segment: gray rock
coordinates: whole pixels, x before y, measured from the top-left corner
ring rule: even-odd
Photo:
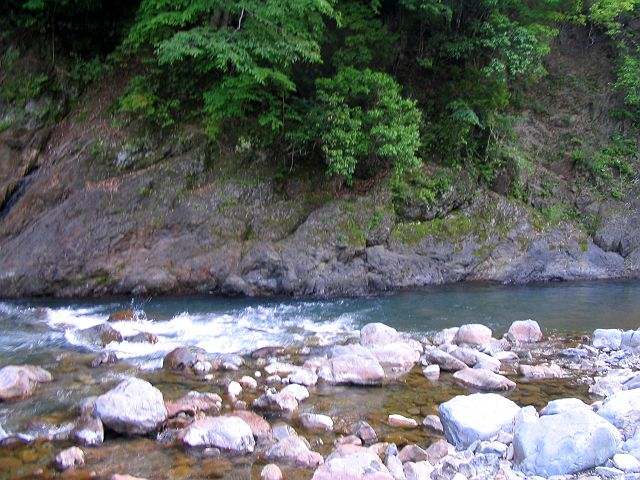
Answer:
[[[385,372],[382,366],[375,356],[366,348],[358,346],[350,346],[341,348],[334,348],[331,358],[325,360],[320,367],[318,371],[318,377],[326,382],[335,384],[374,385],[381,384],[385,378]]]
[[[511,431],[513,422],[520,409],[515,403],[497,394],[490,393],[484,394],[479,393],[465,396],[457,396],[439,406],[439,412],[445,436],[449,442],[458,447],[467,447],[478,440],[488,440],[502,430]]]
[[[572,474],[601,465],[618,451],[621,441],[621,436],[614,426],[593,412],[583,408],[579,408],[571,411],[565,411],[552,415],[546,415],[539,418],[519,418],[514,429],[514,460],[525,473],[544,476]]]
[[[435,468],[427,461],[422,461],[420,462],[408,462],[404,464],[404,472],[406,480],[431,480],[431,474]]]
[[[156,431],[167,418],[167,412],[161,392],[146,381],[135,378],[130,378],[123,381],[115,388],[96,398],[95,403],[95,414],[103,423],[108,428],[119,433],[134,435],[145,434]]]
[[[479,346],[487,345],[492,339],[492,330],[481,324],[469,324],[460,326],[453,341],[459,345],[465,344]]]
[[[211,447],[235,454],[244,454],[253,452],[255,445],[255,441],[251,428],[245,421],[238,417],[234,416],[224,416],[222,417],[205,417],[196,420],[180,433],[179,438],[185,446],[192,447],[200,447],[207,448]]]
[[[123,341],[122,335],[109,324],[100,324],[95,326],[77,331],[75,335],[85,340],[85,342],[104,347],[110,343],[114,342],[118,343]]]
[[[519,367],[519,371],[522,376],[526,378],[538,380],[543,379],[549,379],[562,378],[566,376],[566,374],[562,368],[558,364],[544,365],[525,365],[521,364]]]
[[[622,454],[618,453],[613,456],[612,461],[614,467],[623,471],[626,473],[636,473],[640,472],[640,462],[637,458],[632,455],[628,454]]]
[[[423,422],[423,426],[434,431],[439,433],[443,433],[443,427],[440,418],[436,415],[429,415],[424,418]]]
[[[309,369],[303,368],[299,368],[293,372],[288,375],[287,379],[289,383],[293,383],[302,385],[307,386],[312,386],[316,384],[318,380],[316,373]]]
[[[102,444],[104,440],[104,430],[102,422],[99,418],[94,417],[90,415],[82,415],[76,422],[72,434],[75,441],[82,445],[87,447],[98,446]]]
[[[447,328],[440,331],[433,335],[432,340],[433,344],[438,346],[446,344],[452,344],[458,331],[459,327],[450,327],[452,328]]]
[[[282,480],[283,478],[282,473],[280,469],[277,465],[273,464],[269,464],[264,466],[262,470],[260,476],[261,480]]]
[[[104,365],[112,365],[118,363],[118,358],[115,352],[109,351],[102,351],[95,356],[91,362],[90,366],[93,368],[97,368]]]
[[[435,381],[439,379],[440,373],[440,367],[437,365],[429,365],[425,367],[422,370],[424,377],[431,381]]]
[[[361,439],[364,444],[367,445],[371,444],[377,441],[377,435],[374,429],[365,421],[358,421],[351,429],[351,433]]]
[[[381,365],[387,377],[395,379],[407,374],[420,359],[420,353],[412,344],[403,342],[394,342],[381,345],[377,345],[370,347],[371,352]]]
[[[406,480],[405,473],[404,475],[403,465],[401,461],[397,455],[388,455],[386,460],[385,465],[389,471],[392,476],[394,480]]]
[[[542,341],[543,335],[539,325],[536,321],[530,320],[526,320],[524,321],[514,321],[511,325],[508,331],[508,338],[513,340],[517,343],[528,343]]]
[[[310,430],[328,431],[332,431],[334,425],[333,421],[330,416],[319,414],[306,413],[299,416],[304,427]]]
[[[465,363],[440,349],[432,347],[427,347],[424,352],[424,356],[427,362],[438,365],[442,371],[454,372],[468,367]]]
[[[323,463],[323,457],[318,453],[310,450],[308,443],[301,437],[295,435],[286,437],[280,440],[266,452],[266,457],[268,461],[279,462],[303,468],[314,468]]]
[[[621,348],[622,344],[622,331],[618,329],[596,329],[593,334],[592,344],[595,348],[602,349],[607,348],[612,350],[616,350]]]
[[[362,328],[360,334],[360,343],[365,346],[373,346],[386,345],[392,343],[397,342],[402,340],[401,336],[397,331],[397,330],[382,323],[369,323]]]
[[[592,410],[590,406],[586,404],[582,401],[576,398],[564,398],[550,401],[540,412],[540,416],[547,415],[552,415],[563,412],[570,411],[583,408],[588,410]]]

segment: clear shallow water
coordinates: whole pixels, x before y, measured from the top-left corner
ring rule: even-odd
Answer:
[[[165,353],[179,345],[198,345],[212,353],[227,352],[245,353],[267,345],[322,345],[345,340],[367,322],[382,321],[403,331],[419,334],[472,322],[487,323],[499,337],[514,320],[535,318],[547,333],[554,332],[570,337],[602,327],[640,328],[640,282],[592,282],[510,287],[495,285],[456,285],[369,298],[326,301],[261,300],[202,297],[167,298],[133,302],[129,299],[8,301],[0,302],[0,366],[16,363],[37,363],[52,372],[55,382],[39,386],[34,397],[18,402],[0,403],[0,425],[10,432],[37,432],[40,427],[63,426],[76,419],[78,406],[84,398],[103,393],[128,374],[145,378],[158,387],[168,399],[177,398],[192,389],[223,394],[226,372],[211,383],[195,382],[157,370]],[[390,412],[418,418],[436,412],[438,404],[465,391],[444,374],[436,385],[428,382],[417,367],[403,382],[381,388],[314,387],[311,398],[301,405],[301,410],[330,414],[342,430],[360,418],[369,421],[383,440],[404,444],[430,442],[430,436],[423,428],[409,431],[390,428],[385,421]],[[133,440],[109,435],[101,448],[87,450],[87,467],[78,478],[92,470],[107,478],[113,473],[128,473],[154,479],[189,479],[212,478],[211,468],[224,471],[222,479],[259,479],[260,459],[245,459],[225,467],[193,457],[177,447],[167,448],[148,438]],[[118,365],[91,370],[87,365],[101,347],[88,342],[78,331],[106,322],[111,312],[132,306],[142,315],[139,321],[112,323],[126,337],[142,331],[156,334],[160,339],[156,345],[126,341],[106,345],[125,360]],[[52,456],[69,443],[45,443],[0,450],[0,479],[56,478],[50,467]],[[550,399],[573,396],[589,399],[585,386],[570,380],[518,383],[518,388],[507,395],[518,403],[543,407]],[[314,447],[324,455],[328,454],[336,435],[304,433]],[[286,478],[300,480],[310,478],[310,471],[293,471]],[[249,363],[237,376],[255,371],[257,366]],[[249,404],[255,392],[244,398]],[[295,418],[292,426],[302,429]]]

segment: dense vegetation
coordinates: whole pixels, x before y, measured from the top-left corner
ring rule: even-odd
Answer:
[[[326,171],[347,183],[391,171],[399,193],[410,183],[426,186],[427,196],[440,186],[437,178],[425,179],[421,166],[425,159],[453,169],[463,169],[479,181],[492,182],[498,172],[514,160],[502,146],[509,130],[510,114],[522,90],[545,75],[544,60],[559,29],[569,24],[588,26],[594,35],[607,35],[616,49],[617,88],[627,105],[619,113],[626,121],[640,123],[640,0],[257,0],[5,0],[0,10],[2,41],[7,45],[1,61],[6,72],[15,63],[21,49],[40,49],[50,67],[27,81],[4,78],[0,92],[5,101],[24,101],[44,89],[71,83],[80,91],[110,68],[129,68],[130,82],[114,108],[128,119],[169,130],[187,122],[199,124],[212,140],[268,153],[273,162],[315,161],[326,165]],[[618,149],[633,148],[621,138],[589,166],[594,175],[628,175],[625,165],[616,163]]]

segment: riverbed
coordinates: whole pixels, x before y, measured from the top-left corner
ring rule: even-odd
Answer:
[[[547,337],[560,345],[571,346],[598,327],[636,329],[640,324],[640,282],[592,282],[516,286],[477,284],[454,285],[368,298],[328,300],[259,299],[198,297],[139,299],[119,298],[92,300],[33,300],[0,302],[0,366],[27,363],[43,366],[53,374],[54,382],[40,386],[30,399],[0,404],[0,423],[7,431],[41,438],[65,431],[78,415],[78,407],[85,398],[102,394],[130,374],[146,379],[162,391],[166,399],[175,399],[192,390],[222,394],[227,381],[260,369],[249,360],[238,372],[217,374],[215,380],[206,382],[165,372],[160,368],[165,354],[181,345],[199,346],[210,353],[236,353],[244,356],[261,347],[285,346],[293,363],[304,348],[316,351],[357,337],[358,330],[369,322],[383,322],[418,339],[443,328],[481,322],[492,329],[495,337],[500,337],[514,320],[536,319]],[[409,430],[389,427],[385,419],[392,412],[421,420],[424,416],[437,413],[438,404],[466,391],[444,374],[437,383],[427,380],[418,367],[398,382],[380,387],[340,387],[320,384],[310,389],[311,397],[300,406],[300,412],[315,412],[332,416],[336,425],[334,433],[304,433],[313,448],[325,456],[331,451],[334,441],[357,420],[366,420],[377,430],[380,439],[400,445],[411,443],[427,445],[438,436],[422,428]],[[107,478],[114,473],[126,473],[152,479],[258,478],[263,459],[253,456],[232,459],[203,457],[174,446],[165,446],[152,436],[130,440],[108,433],[102,447],[86,450],[86,466],[63,478]],[[41,440],[0,449],[0,479],[55,478],[59,475],[51,466],[52,457],[71,442]],[[117,365],[90,368],[91,359],[103,348],[80,335],[80,330],[105,323],[112,312],[129,308],[135,309],[137,319],[112,324],[126,338],[143,331],[157,336],[157,343],[123,341],[109,343],[104,349],[114,352],[121,361]],[[578,377],[559,380],[518,382],[518,388],[506,395],[520,405],[544,406],[549,400],[570,396],[593,401]],[[285,470],[285,478],[310,478],[313,472],[302,469]],[[271,424],[286,421],[302,432],[296,417],[289,420],[266,415]],[[258,393],[243,397],[249,404]]]

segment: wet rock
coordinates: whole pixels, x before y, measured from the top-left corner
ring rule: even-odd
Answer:
[[[479,445],[477,446],[476,451],[478,453],[493,455],[498,455],[496,456],[502,457],[506,454],[507,450],[507,445],[498,441],[481,441]]]
[[[266,457],[268,461],[280,462],[299,467],[306,468],[314,468],[323,463],[323,457],[318,453],[310,450],[308,443],[301,437],[294,435],[283,438],[270,448],[266,453]]]
[[[283,478],[282,473],[280,469],[277,465],[273,464],[267,464],[262,470],[260,476],[261,480],[282,480]]]
[[[80,448],[76,447],[72,447],[59,452],[56,456],[54,460],[54,465],[58,470],[63,471],[80,466],[84,465],[85,462],[84,453]]]
[[[453,376],[456,381],[468,388],[486,391],[507,391],[515,388],[517,384],[505,377],[485,369],[473,368],[466,368],[455,372]]]
[[[544,365],[521,365],[519,367],[519,371],[522,376],[529,379],[537,379],[535,380],[545,379],[562,378],[566,376],[564,371],[558,364]]]
[[[109,480],[147,480],[147,479],[139,477],[135,477],[130,475],[115,474],[109,478],[111,479]]]
[[[167,416],[170,418],[174,417],[181,413],[186,413],[195,417],[198,413],[215,414],[219,413],[222,405],[222,400],[219,395],[212,393],[204,393],[191,391],[179,399],[172,401],[166,401],[165,404],[167,411]]]
[[[89,328],[80,330],[75,334],[86,342],[104,347],[113,342],[119,343],[123,341],[122,335],[109,324],[100,324]]]
[[[425,360],[430,363],[438,365],[441,370],[449,372],[453,372],[467,368],[466,364],[458,359],[440,349],[431,347],[426,347],[424,354]]]
[[[598,415],[607,420],[622,432],[625,439],[631,438],[640,424],[640,390],[634,389],[635,390],[620,391],[605,399],[600,409],[598,409]]]
[[[616,350],[621,348],[622,344],[622,331],[618,329],[596,329],[593,334],[592,344],[594,348],[601,349],[605,349]]]
[[[377,440],[377,435],[374,429],[365,421],[358,421],[351,429],[351,433],[361,439],[365,445],[369,445],[375,443]]]
[[[547,415],[552,415],[563,412],[568,411],[572,411],[578,409],[584,409],[591,410],[591,407],[580,400],[576,398],[564,398],[550,401],[540,412],[540,416]]]
[[[341,445],[325,459],[325,463],[316,470],[311,480],[394,480],[387,468],[375,453],[369,449],[352,445]]]
[[[386,460],[385,465],[389,471],[392,476],[394,480],[407,480],[404,474],[403,465],[398,456],[394,455],[388,455]]]
[[[38,384],[52,382],[52,375],[47,371],[38,366],[28,365],[23,365],[15,366],[11,365],[0,369],[0,401],[23,399],[32,395]]]
[[[72,434],[73,439],[78,443],[84,446],[90,447],[102,445],[104,439],[104,428],[101,420],[91,415],[82,415],[76,422]]]
[[[323,431],[332,431],[334,425],[333,421],[330,416],[319,414],[306,413],[301,415],[300,419],[304,427],[310,430]]]
[[[102,351],[93,358],[90,365],[93,368],[97,368],[104,365],[112,365],[118,363],[118,358],[115,352],[107,351]]]
[[[139,332],[138,334],[125,338],[126,341],[137,343],[143,343],[156,344],[159,340],[158,336],[152,333],[146,332]]]
[[[206,351],[198,347],[189,346],[185,347],[179,347],[173,350],[166,355],[163,360],[163,368],[171,371],[187,373],[207,373],[212,370],[212,364],[208,360]],[[199,365],[205,368],[202,369],[197,368]]]
[[[460,327],[458,330],[454,339],[454,343],[458,345],[468,344],[469,345],[482,346],[488,344],[492,338],[492,330],[481,324],[468,324]]]
[[[435,381],[439,379],[440,373],[440,367],[437,365],[429,365],[425,367],[422,370],[424,377],[431,381]]]
[[[295,384],[290,384],[283,388],[280,393],[284,396],[290,395],[298,402],[300,402],[308,398],[309,398],[309,392],[307,388],[301,385]]]
[[[242,387],[239,383],[235,381],[231,381],[227,386],[227,393],[231,398],[235,398],[241,394],[242,392]]]
[[[294,371],[288,375],[287,379],[289,383],[297,384],[305,386],[312,386],[316,384],[318,380],[318,377],[315,372],[309,369],[303,368],[299,368]]]
[[[514,460],[526,474],[546,476],[572,474],[601,465],[618,451],[621,441],[620,435],[614,426],[593,412],[582,408],[561,412],[554,415],[546,415],[538,418],[521,416],[516,422],[514,429]]]
[[[256,359],[265,358],[263,359],[281,356],[285,354],[285,348],[278,346],[269,346],[267,347],[263,347],[253,351],[251,354],[251,358]]]
[[[129,321],[133,321],[137,320],[136,312],[132,309],[124,309],[111,313],[107,320],[110,322]]]
[[[426,450],[427,460],[433,464],[435,464],[445,457],[455,452],[455,447],[449,443],[445,440],[441,439],[431,444]]]
[[[507,338],[516,342],[517,343],[529,343],[542,341],[543,335],[539,325],[536,321],[530,320],[523,321],[514,321],[510,327],[507,334]]]
[[[382,323],[369,323],[362,328],[360,334],[360,343],[365,346],[372,346],[385,345],[396,342],[401,341],[401,336],[397,331],[397,330]]]
[[[497,352],[492,355],[493,357],[501,362],[511,363],[516,362],[519,360],[518,354],[512,351],[499,351],[501,352]]]
[[[244,454],[253,452],[255,445],[255,441],[251,429],[247,423],[239,417],[233,416],[225,416],[223,417],[205,417],[197,419],[178,435],[180,440],[185,446],[195,448],[216,448],[234,454]]]
[[[359,346],[351,346],[347,347],[339,348],[334,347],[331,358],[325,360],[322,364],[318,371],[318,377],[324,381],[333,384],[376,385],[381,384],[385,378],[385,371],[377,359],[370,351],[363,347]]]
[[[254,437],[259,441],[264,441],[270,439],[272,436],[272,429],[268,422],[261,416],[253,412],[246,410],[236,410],[228,416],[234,416],[242,419],[249,426]]]
[[[502,430],[509,431],[515,418],[520,409],[515,403],[497,394],[490,393],[484,394],[477,393],[472,395],[458,396],[440,405],[439,412],[445,436],[449,442],[459,447],[467,447],[477,440],[488,440]]]
[[[423,461],[419,462],[409,462],[405,463],[403,467],[406,480],[430,480],[434,467],[427,461]]]
[[[272,434],[274,439],[278,441],[290,436],[297,436],[297,433],[294,428],[289,425],[285,423],[277,423],[272,428]]]
[[[640,472],[640,462],[637,458],[632,455],[628,454],[619,454],[614,455],[612,459],[613,466],[618,469],[626,473],[636,473]]]
[[[161,392],[146,381],[135,378],[130,378],[123,381],[113,389],[95,399],[95,415],[100,418],[104,425],[115,432],[132,435],[145,434],[156,431],[167,418],[167,412]]]
[[[443,428],[442,423],[438,415],[429,415],[424,418],[423,422],[423,426],[434,431],[439,433],[443,433]]]
[[[408,418],[398,414],[391,414],[388,418],[388,424],[393,427],[408,428],[415,428],[418,424],[416,420],[411,418]]]

